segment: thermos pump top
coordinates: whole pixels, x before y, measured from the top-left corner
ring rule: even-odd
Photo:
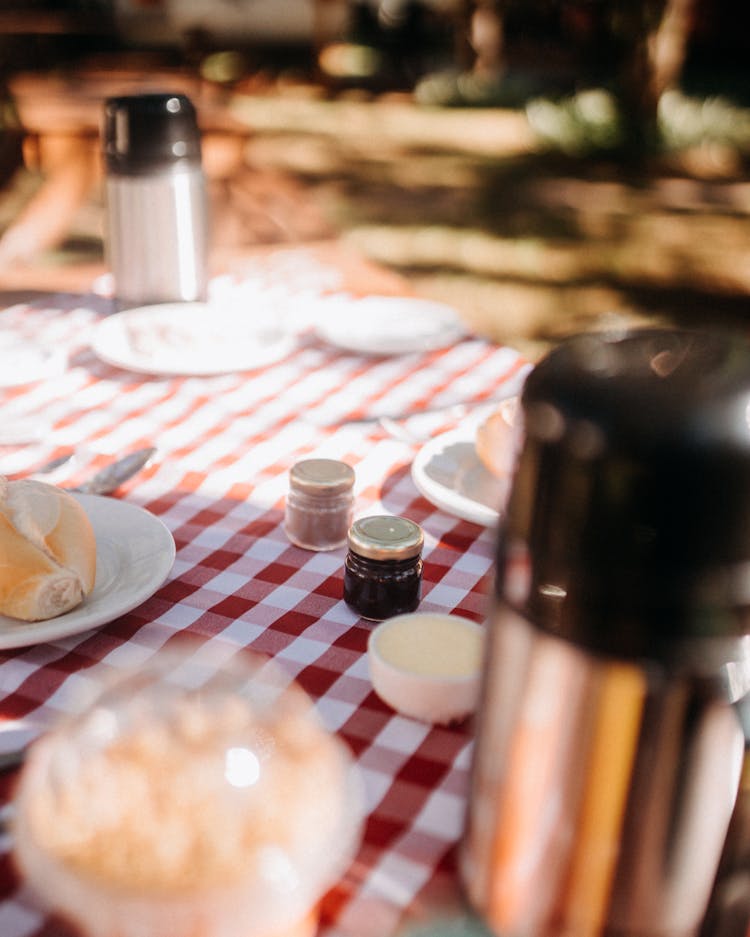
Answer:
[[[184,94],[154,93],[108,98],[104,104],[103,149],[105,176],[105,251],[113,276],[117,306],[123,308],[157,303],[199,301],[205,299],[207,288],[207,261],[209,242],[207,199],[201,159],[201,139],[194,105]]]
[[[562,343],[531,371],[522,395],[523,442],[498,539],[496,593],[491,613],[467,823],[461,850],[461,873],[468,897],[496,934],[511,937],[688,937],[699,931],[710,901],[738,794],[747,798],[746,725],[750,675],[750,349],[743,339],[702,330],[655,330],[577,336]]]

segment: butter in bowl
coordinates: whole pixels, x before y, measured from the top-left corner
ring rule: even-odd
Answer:
[[[387,704],[401,714],[425,722],[445,725],[462,721],[475,711],[478,699],[484,642],[484,626],[460,615],[428,612],[419,612],[396,616],[381,623],[371,632],[368,642],[368,661],[370,677],[376,694]]]

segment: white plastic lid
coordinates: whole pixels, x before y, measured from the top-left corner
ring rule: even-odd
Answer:
[[[15,837],[17,858],[31,885],[49,907],[79,923],[85,932],[161,937],[195,933],[195,920],[206,920],[205,932],[230,937],[252,937],[286,927],[305,916],[346,867],[358,843],[361,830],[362,806],[350,759],[341,744],[321,726],[306,695],[257,658],[238,654],[218,672],[195,657],[177,660],[169,655],[103,692],[79,717],[65,720],[33,746],[19,781]]]

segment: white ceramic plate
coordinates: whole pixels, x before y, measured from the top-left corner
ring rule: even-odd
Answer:
[[[20,386],[54,377],[63,373],[67,364],[67,354],[64,349],[43,348],[31,342],[0,335],[0,355],[3,361],[3,367],[0,373],[0,387],[9,388]]]
[[[204,376],[250,370],[270,364],[288,355],[296,343],[295,337],[279,327],[278,320],[253,314],[251,310],[244,314],[236,308],[197,303],[169,303],[140,307],[117,313],[101,321],[93,331],[91,346],[96,355],[108,363],[137,372],[158,375]]]
[[[316,326],[317,333],[324,341],[348,351],[373,355],[389,355],[431,351],[453,343],[465,336],[466,330],[455,310],[447,305],[417,298],[378,296],[361,297],[333,297],[320,304],[319,321]]]
[[[412,464],[411,472],[413,480],[419,492],[435,506],[457,517],[488,527],[496,526],[508,492],[510,481],[493,476],[480,461],[475,450],[475,422],[461,428],[444,433],[431,440],[420,449]]]
[[[78,634],[109,622],[135,608],[156,592],[167,578],[175,560],[175,544],[171,533],[159,518],[136,505],[108,497],[78,494],[76,496],[83,506],[93,526],[97,547],[97,568],[94,588],[81,605],[66,614],[44,621],[27,623],[0,615],[0,648],[4,649],[28,646]]]

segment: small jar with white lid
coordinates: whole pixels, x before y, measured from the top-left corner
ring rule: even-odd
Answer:
[[[345,462],[332,459],[316,458],[299,461],[291,468],[289,476],[289,488],[286,500],[284,527],[286,534],[292,543],[306,549],[318,551],[330,550],[343,546],[347,541],[347,534],[352,521],[354,502],[353,486],[355,479],[354,469]]]

